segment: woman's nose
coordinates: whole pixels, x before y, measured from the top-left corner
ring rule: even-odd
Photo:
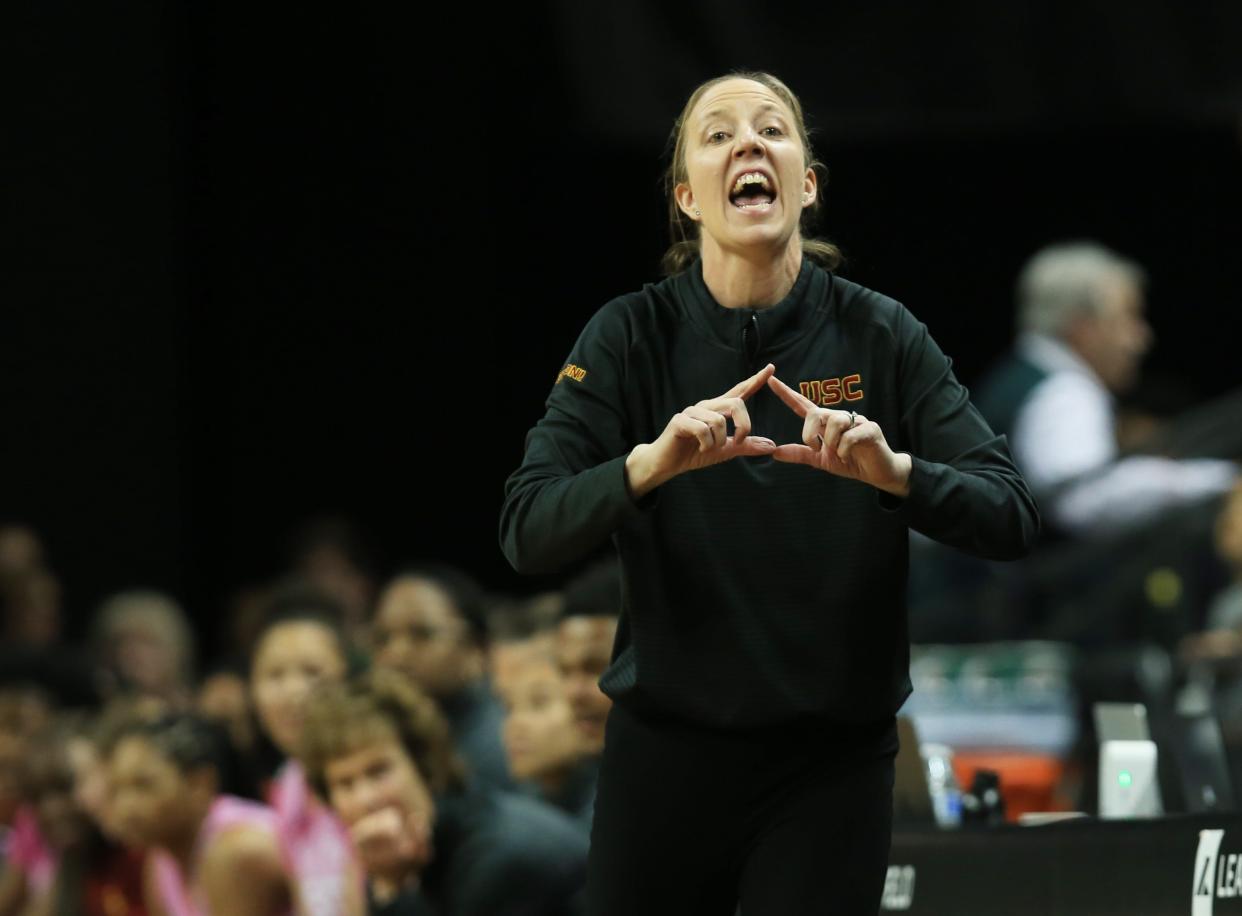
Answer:
[[[734,155],[739,158],[743,157],[757,150],[762,148],[762,139],[758,133],[753,128],[748,126],[739,131],[737,146]]]
[[[364,814],[369,814],[383,806],[384,799],[381,787],[371,781],[363,779],[354,788],[352,801],[358,810]]]

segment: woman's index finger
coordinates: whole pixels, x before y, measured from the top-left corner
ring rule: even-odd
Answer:
[[[727,391],[723,396],[727,398],[739,397],[745,400],[762,388],[769,378],[773,376],[775,368],[773,364],[769,363],[757,373],[749,378],[740,382]]]
[[[768,380],[768,385],[784,403],[800,415],[805,417],[816,405],[810,400],[788,386],[774,375]]]

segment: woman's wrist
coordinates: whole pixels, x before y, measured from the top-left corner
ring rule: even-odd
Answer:
[[[625,476],[627,487],[632,498],[636,502],[644,497],[663,482],[651,461],[651,445],[643,443],[634,447],[627,457],[625,464]]]
[[[885,492],[902,499],[908,497],[910,490],[910,480],[913,465],[912,458],[907,452],[894,453],[894,472],[893,479],[885,485],[876,487]]]

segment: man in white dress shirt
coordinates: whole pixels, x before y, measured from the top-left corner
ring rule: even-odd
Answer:
[[[1121,455],[1117,440],[1114,397],[1135,382],[1140,361],[1152,343],[1152,332],[1144,317],[1145,272],[1138,266],[1096,243],[1082,242],[1051,246],[1040,251],[1025,265],[1017,285],[1017,320],[1019,335],[1012,353],[985,378],[974,401],[996,431],[1008,434],[1012,455],[1039,502],[1042,516],[1055,528],[1072,535],[1103,534],[1152,519],[1161,510],[1223,493],[1238,479],[1235,463],[1211,459],[1178,460],[1150,455]]]

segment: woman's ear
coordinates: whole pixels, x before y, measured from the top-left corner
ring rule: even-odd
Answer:
[[[674,189],[674,197],[678,206],[686,216],[693,220],[697,218],[693,192],[688,184],[683,182],[678,184]]]
[[[817,198],[818,192],[818,176],[816,172],[813,168],[808,168],[803,187],[802,198],[804,206],[810,206],[814,204]]]

